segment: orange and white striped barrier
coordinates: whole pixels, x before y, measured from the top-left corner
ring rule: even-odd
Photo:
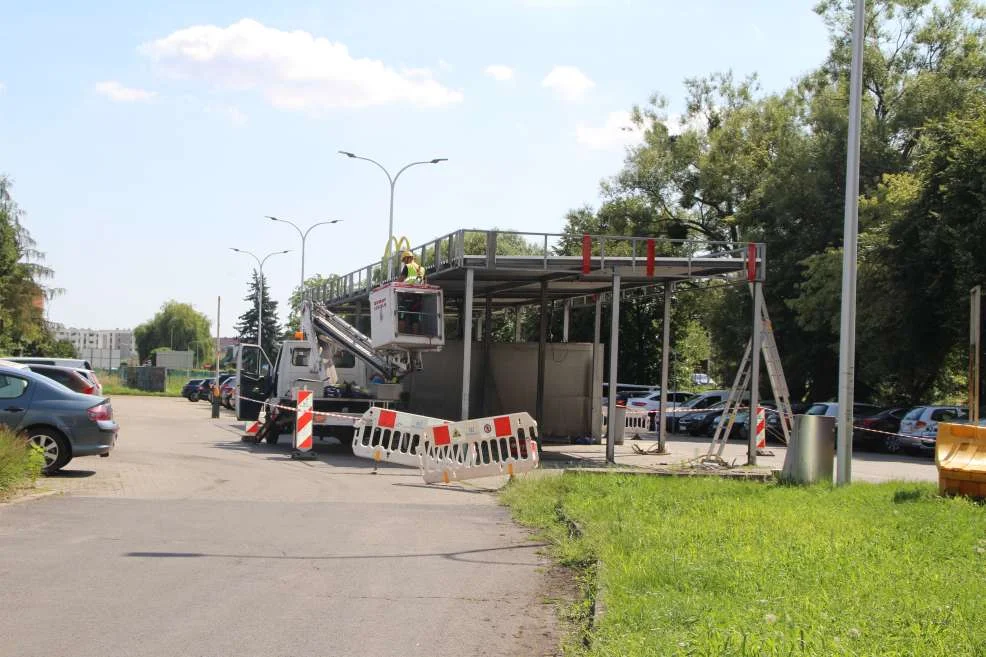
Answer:
[[[353,454],[363,458],[416,467],[420,467],[423,444],[432,439],[431,429],[436,426],[447,425],[450,421],[381,408],[374,407],[367,410],[355,425]]]
[[[766,408],[758,405],[757,409],[755,431],[756,429],[756,450],[758,455],[765,456],[774,456],[773,452],[767,450],[766,443]]]
[[[245,430],[245,434],[249,436],[256,436],[259,430],[260,426],[260,421],[255,421],[249,424],[248,424]]]
[[[422,473],[426,483],[448,482],[489,476],[506,475],[511,476],[537,468],[539,464],[537,440],[537,424],[527,412],[462,421],[442,426],[432,426],[430,439],[425,442],[421,461]]]
[[[301,459],[313,459],[315,455],[311,452],[313,444],[313,402],[312,391],[305,389],[297,390],[296,401],[295,426],[294,435],[294,451],[291,457]]]

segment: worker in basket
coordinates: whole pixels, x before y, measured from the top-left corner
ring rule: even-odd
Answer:
[[[409,250],[404,250],[401,255],[402,267],[398,280],[405,283],[414,284],[425,283],[425,274],[424,269],[415,259],[413,254]]]
[[[420,330],[421,306],[420,294],[406,294],[398,295],[398,333],[418,334]],[[401,258],[403,265],[399,277],[399,281],[409,284],[417,284],[424,283],[424,269],[415,259],[413,254],[407,250],[401,252]]]

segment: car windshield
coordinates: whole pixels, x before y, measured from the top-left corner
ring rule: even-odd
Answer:
[[[806,415],[825,415],[828,410],[828,404],[814,404],[807,410]]]

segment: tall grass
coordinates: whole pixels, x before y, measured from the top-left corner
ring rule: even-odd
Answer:
[[[523,479],[508,487],[503,497],[520,521],[543,529],[559,560],[583,568],[592,563],[604,615],[590,631],[588,644],[575,643],[568,651],[588,655],[818,656],[909,655],[973,656],[986,654],[986,509],[965,499],[939,499],[933,486],[909,484],[856,485],[837,489],[829,487],[801,488],[730,481],[566,475]]]
[[[16,434],[4,427],[0,427],[0,500],[9,497],[16,489],[32,484],[40,474],[44,464],[44,456],[39,449],[29,444],[25,438]]]

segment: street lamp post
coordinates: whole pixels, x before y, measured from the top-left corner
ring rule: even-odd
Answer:
[[[268,253],[262,259],[250,251],[240,249],[233,247],[229,247],[233,251],[245,254],[254,258],[258,262],[259,276],[259,284],[257,294],[258,322],[258,332],[257,343],[262,349],[262,294],[264,287],[263,265],[270,257],[280,254],[287,254],[291,250],[286,250]]]
[[[324,221],[313,224],[306,230],[302,232],[301,228],[291,221],[272,216],[265,216],[270,220],[287,224],[293,226],[301,238],[302,245],[301,250],[301,282],[300,293],[304,294],[305,278],[305,247],[308,234],[316,227],[322,225],[339,223],[342,219],[337,219]]]
[[[351,152],[344,151],[340,150],[339,153],[353,159],[365,160],[374,164],[384,172],[388,179],[390,186],[389,219],[387,245],[385,252],[385,256],[389,256],[391,242],[394,234],[393,227],[394,203],[394,191],[397,180],[404,171],[413,166],[427,164],[437,164],[448,160],[448,158],[435,158],[425,161],[416,161],[407,164],[397,171],[395,175],[391,176],[390,172],[380,163],[370,158],[357,155]],[[388,278],[392,278],[393,274],[392,268],[393,266],[392,258],[387,257],[388,266]]]

